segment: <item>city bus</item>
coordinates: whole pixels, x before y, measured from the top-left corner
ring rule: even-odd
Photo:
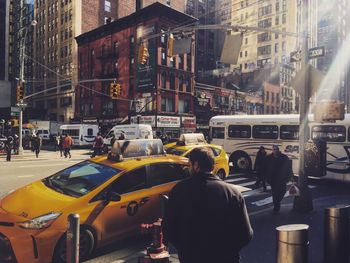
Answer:
[[[264,146],[270,154],[273,145],[278,145],[281,151],[285,154],[292,160],[294,173],[298,175],[299,165],[299,115],[294,114],[292,115],[221,115],[212,117],[209,122],[211,143],[223,146],[229,157],[229,162],[234,172],[250,172],[253,168],[256,154],[260,146]],[[339,180],[350,180],[350,114],[346,114],[344,120],[331,123],[317,123],[313,121],[313,116],[309,115],[310,138],[315,139],[321,139],[327,141],[327,152],[326,177]]]

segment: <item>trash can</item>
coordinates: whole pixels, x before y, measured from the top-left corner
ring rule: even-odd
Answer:
[[[324,238],[324,258],[326,263],[349,263],[349,244],[350,240],[349,235],[349,225],[350,205],[337,205],[337,206],[328,208],[325,209],[325,214],[324,221],[325,219]]]
[[[276,263],[308,263],[308,248],[309,244],[308,233],[309,226],[305,224],[291,224],[289,225],[284,225],[276,228],[277,234],[277,244]]]

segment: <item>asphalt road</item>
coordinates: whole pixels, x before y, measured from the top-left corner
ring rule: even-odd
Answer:
[[[9,192],[25,185],[53,174],[63,169],[81,161],[89,157],[89,151],[80,149],[71,151],[72,158],[68,158],[60,157],[60,152],[43,151],[39,154],[39,158],[36,158],[34,153],[26,150],[23,157],[13,156],[11,162],[7,162],[4,156],[0,156],[0,198]]]
[[[271,228],[271,232],[267,238],[274,242],[275,235],[274,230],[275,225],[284,223],[283,218],[288,218],[289,222],[298,222],[300,219],[298,215],[288,214],[293,204],[293,198],[287,194],[283,201],[283,207],[287,208],[287,211],[282,211],[282,216],[277,218],[272,216],[272,200],[269,188],[267,192],[263,192],[261,188],[256,190],[254,187],[255,180],[254,175],[233,174],[229,176],[226,181],[239,186],[243,193],[246,203],[256,234],[255,240],[247,249],[243,250],[244,262],[260,262],[259,256],[253,256],[265,253],[267,253],[261,242],[263,242],[266,231],[260,234],[259,231],[263,231],[267,227]],[[12,162],[6,162],[4,156],[0,156],[0,198],[11,191],[32,182],[43,178],[85,159],[89,158],[89,150],[72,150],[72,158],[61,158],[58,152],[42,151],[38,159],[35,158],[34,153],[26,151],[24,157],[13,157]],[[147,242],[142,239],[138,238],[128,240],[114,244],[97,251],[89,262],[137,262],[132,260],[127,260],[128,256],[132,257],[139,254],[144,248]],[[311,189],[313,198],[319,203],[328,198],[333,198],[335,204],[339,197],[348,196],[350,185],[346,183],[321,180],[309,180],[309,184]],[[270,253],[265,256],[273,258],[273,252]],[[172,262],[177,262],[176,258],[172,258]],[[319,239],[315,238],[316,242],[322,242]],[[126,261],[118,261],[123,257]],[[317,244],[317,250],[322,245]],[[274,225],[269,226],[272,220]],[[261,262],[273,262],[269,260]],[[315,254],[315,257],[321,257]],[[176,257],[176,254],[171,255]],[[274,251],[274,249],[269,250]]]

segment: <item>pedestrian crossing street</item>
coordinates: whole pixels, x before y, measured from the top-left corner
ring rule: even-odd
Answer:
[[[245,198],[249,197],[250,196],[256,196],[258,199],[254,200],[250,203],[256,206],[261,206],[266,205],[272,203],[271,191],[271,187],[267,184],[267,190],[268,191],[264,192],[262,186],[260,188],[256,188],[255,185],[256,179],[255,175],[249,174],[231,174],[224,180],[227,182],[235,185]],[[287,189],[289,189],[289,186],[293,183],[289,182],[287,185]],[[285,195],[285,198],[289,196],[289,192],[287,191]],[[313,185],[309,185],[310,188],[314,188],[317,186]],[[260,196],[263,199],[259,199]]]

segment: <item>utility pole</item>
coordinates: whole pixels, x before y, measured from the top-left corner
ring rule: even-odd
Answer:
[[[307,212],[313,210],[313,206],[311,192],[308,186],[307,182],[308,178],[306,173],[305,175],[305,145],[309,139],[309,121],[308,117],[309,113],[310,85],[309,66],[309,61],[308,42],[309,38],[308,29],[308,0],[303,0],[303,4],[302,11],[303,12],[302,19],[303,36],[302,37],[302,48],[301,71],[304,71],[305,74],[303,74],[304,78],[302,82],[302,86],[300,90],[300,116],[299,123],[300,121],[299,136],[299,171],[298,184],[300,191],[300,195],[294,198],[294,203],[293,210],[300,212]]]

